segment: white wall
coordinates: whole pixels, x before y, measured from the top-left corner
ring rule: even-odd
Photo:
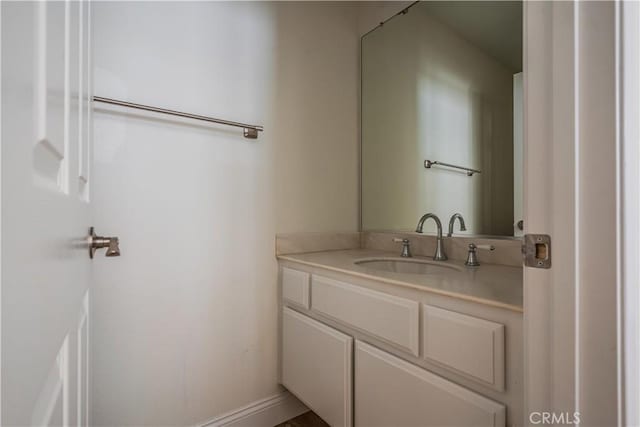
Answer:
[[[413,229],[421,215],[433,211],[445,222],[455,212],[463,213],[469,234],[513,235],[513,116],[512,103],[513,71],[433,17],[424,5],[415,5],[407,14],[396,18],[366,36],[363,41],[362,119],[363,123],[362,202],[363,228],[372,230]],[[422,164],[426,158],[481,169],[482,173],[469,177],[462,173],[440,168],[425,169]],[[434,222],[427,222],[424,231],[435,231]]]
[[[95,2],[94,9],[95,94],[265,125],[265,130],[256,141],[243,139],[239,130],[121,110],[102,107],[95,115],[94,200],[98,232],[120,236],[122,257],[107,259],[99,255],[94,264],[97,280],[92,290],[93,425],[193,425],[277,392],[277,267],[274,255],[275,232],[331,230],[357,231],[358,28],[355,6],[326,3],[142,3]]]

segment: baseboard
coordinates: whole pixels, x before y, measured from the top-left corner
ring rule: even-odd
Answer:
[[[204,423],[199,427],[273,427],[285,421],[295,417],[309,410],[305,405],[289,392],[285,391],[276,395],[260,400],[217,417]]]

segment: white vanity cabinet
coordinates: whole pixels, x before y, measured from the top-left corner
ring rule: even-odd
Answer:
[[[356,345],[355,366],[355,427],[417,426],[494,427],[505,425],[505,406],[495,402],[443,378],[365,343],[358,341]]]
[[[380,427],[479,426],[493,427],[522,424],[521,314],[423,291],[405,290],[349,276],[342,276],[289,264],[281,267],[282,319],[281,383],[332,426]]]

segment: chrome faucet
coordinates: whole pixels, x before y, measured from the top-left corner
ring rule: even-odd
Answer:
[[[440,219],[436,215],[432,213],[427,213],[421,217],[418,223],[415,231],[418,233],[422,233],[424,224],[425,221],[430,218],[434,220],[436,224],[437,228],[437,235],[436,250],[433,259],[437,261],[443,261],[448,259],[443,247],[442,226]]]
[[[449,223],[447,237],[452,237],[453,233],[453,229],[455,224],[455,220],[458,219],[460,224],[460,231],[466,231],[466,227],[463,216],[459,213],[456,213],[451,216]]]

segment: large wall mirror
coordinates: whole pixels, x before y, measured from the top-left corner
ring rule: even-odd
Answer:
[[[362,37],[361,210],[363,230],[413,230],[423,213],[434,212],[445,225],[454,213],[461,213],[468,229],[463,234],[499,236],[519,236],[522,217],[522,2],[425,1],[415,3]],[[425,224],[425,232],[435,232],[435,224],[431,220]]]

